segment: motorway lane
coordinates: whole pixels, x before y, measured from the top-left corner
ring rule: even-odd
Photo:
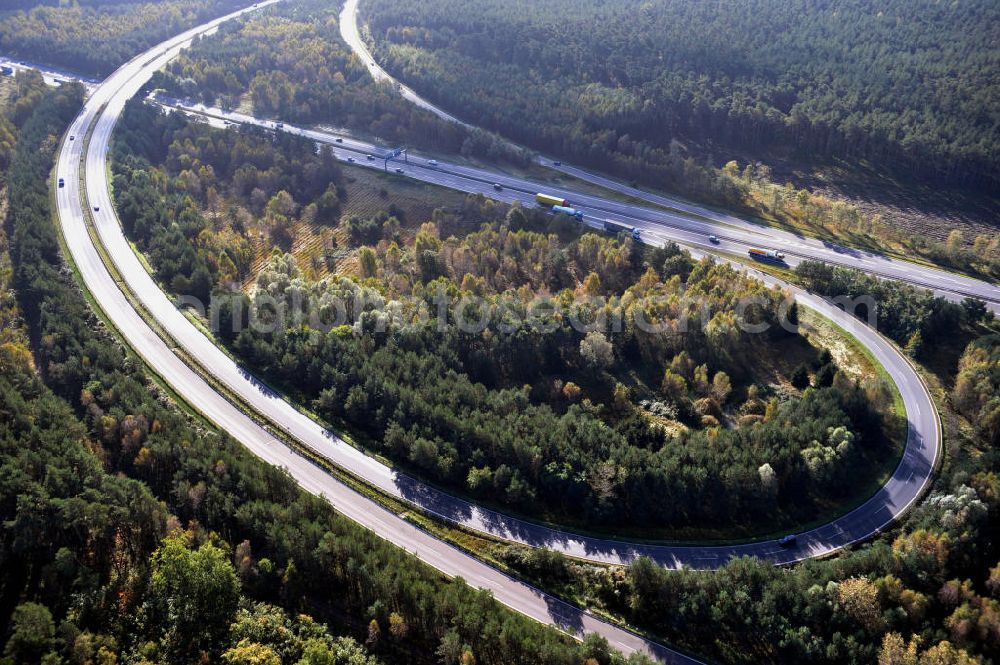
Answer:
[[[995,311],[1000,311],[1000,289],[986,283],[856,250],[850,250],[801,238],[786,232],[772,230],[716,213],[739,224],[713,223],[681,213],[635,205],[513,176],[497,171],[436,160],[416,152],[410,152],[406,163],[399,161],[390,162],[390,168],[402,167],[405,176],[470,193],[478,193],[508,203],[518,202],[527,207],[535,207],[534,194],[541,191],[568,199],[574,207],[583,212],[588,223],[598,229],[606,218],[636,227],[656,241],[670,240],[710,253],[724,252],[744,256],[751,247],[779,248],[786,253],[786,266],[793,267],[806,258],[862,269],[870,273],[902,280],[931,290],[937,295],[957,301],[968,295],[982,297]],[[339,160],[354,158],[356,166],[382,169],[386,149],[376,144],[329,131],[305,128],[283,123],[282,131],[308,138],[318,143],[332,145]],[[216,126],[225,127],[225,123],[249,125],[275,130],[276,122],[173,98],[157,97],[156,101],[167,107],[202,116]],[[709,235],[716,235],[721,242],[710,243]],[[503,190],[495,191],[493,183],[501,184]],[[377,157],[373,162],[365,157],[369,154]]]
[[[717,211],[674,198],[647,192],[546,156],[538,156],[537,163],[591,183],[681,213],[675,214],[611,201],[548,185],[540,190],[567,198],[586,214],[629,222],[644,229],[643,221],[667,227],[675,234],[680,231],[702,236],[698,244],[705,246],[705,238],[712,234],[729,241],[743,254],[751,246],[777,249],[789,256],[789,265],[793,266],[801,259],[813,259],[860,269],[878,276],[895,279],[923,287],[952,300],[972,296],[986,301],[994,311],[1000,312],[1000,288],[992,284],[946,271],[890,258],[886,256],[755,224],[727,213]],[[340,16],[341,36],[365,65],[375,80],[391,82],[397,86],[404,98],[446,120],[473,127],[430,102],[394,78],[376,62],[360,34],[357,17],[359,0],[347,0]],[[508,179],[512,186],[525,186],[525,180]],[[450,166],[456,170],[477,171],[466,167]]]

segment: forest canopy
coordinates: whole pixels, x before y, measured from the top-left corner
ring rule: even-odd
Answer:
[[[503,207],[482,197],[470,197],[459,211],[437,209],[430,220],[401,220],[389,211],[367,218],[339,215],[349,166],[338,166],[328,153],[294,137],[246,128],[223,132],[135,100],[127,107],[115,137],[114,189],[124,225],[167,288],[205,303],[213,293],[227,304],[212,326],[250,368],[411,472],[477,497],[529,513],[596,524],[628,524],[650,527],[745,523],[748,511],[768,522],[805,520],[826,501],[845,501],[843,478],[868,474],[895,459],[892,438],[883,436],[881,414],[871,407],[885,391],[881,385],[856,386],[830,358],[781,326],[786,296],[724,263],[695,259],[675,246],[649,248],[631,239],[590,234],[540,211]],[[252,235],[288,251],[288,228],[317,223],[340,230],[338,242],[358,249],[358,262],[319,278],[306,275],[292,255],[277,251],[252,273],[245,237]],[[346,304],[343,318],[328,326],[292,314],[299,302],[312,312],[334,312]],[[443,295],[464,307],[451,309],[445,320],[421,318]],[[269,302],[282,314],[274,326],[242,325],[243,316],[271,322]],[[801,367],[779,367],[782,356],[796,358]],[[768,326],[763,334],[749,331],[748,320]],[[459,325],[459,318],[487,322],[480,327]],[[621,323],[576,326],[573,320]]]
[[[373,0],[361,4],[381,62],[435,101],[473,121],[535,147],[596,164],[634,159],[658,166],[685,141],[758,154],[775,148],[879,163],[958,182],[995,187],[1000,174],[1000,92],[995,74],[1000,64],[996,38],[1000,7],[990,0],[950,3],[902,0],[832,2],[755,0],[737,3],[672,0],[605,2],[598,0],[503,1],[491,0]]]
[[[104,77],[130,57],[168,38],[209,19],[245,6],[243,0],[206,0],[122,1],[99,1],[61,3],[11,2],[19,10],[0,16],[0,51],[41,64],[60,66],[84,75]]]
[[[443,575],[334,511],[326,500],[303,491],[284,470],[264,464],[234,440],[193,420],[147,376],[142,362],[125,350],[92,310],[63,260],[50,204],[50,185],[57,140],[82,105],[84,89],[74,84],[48,90],[35,76],[21,85],[32,106],[21,123],[0,119],[3,136],[16,127],[16,145],[0,144],[0,156],[11,163],[0,181],[10,195],[4,228],[0,230],[0,473],[0,663],[35,665],[243,663],[364,665],[459,662],[499,665],[544,662],[575,665],[596,657],[601,665],[624,665],[625,659],[595,636],[582,643],[500,605],[489,594]]]
[[[278,5],[266,13],[256,13],[223,26],[217,34],[201,39],[154,77],[153,85],[175,96],[199,98],[206,104],[233,109],[248,101],[256,115],[300,123],[323,123],[360,131],[388,142],[521,163],[527,163],[528,155],[485,131],[469,129],[441,119],[403,99],[392,85],[374,82],[365,67],[340,37],[338,20],[339,4],[320,0],[299,0]]]

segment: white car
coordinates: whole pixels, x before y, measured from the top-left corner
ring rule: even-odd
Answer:
[[[437,160],[433,159],[430,159],[428,162],[429,165],[434,167],[438,166],[438,164]]]
[[[405,171],[401,168],[396,168],[395,171],[395,173],[399,174],[403,174],[404,172]]]

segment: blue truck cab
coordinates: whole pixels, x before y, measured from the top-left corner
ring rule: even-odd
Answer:
[[[797,543],[797,536],[793,534],[789,534],[782,537],[778,540],[778,544],[783,548],[789,548],[794,547]]]

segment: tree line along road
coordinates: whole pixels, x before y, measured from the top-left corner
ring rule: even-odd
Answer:
[[[260,390],[260,385],[180,313],[147,273],[124,236],[112,202],[105,168],[112,129],[125,104],[153,74],[195,37],[256,6],[196,27],[130,60],[98,86],[68,132],[81,140],[64,141],[57,162],[57,173],[67,184],[56,192],[60,225],[84,282],[126,341],[166,383],[188,402],[266,462],[284,467],[308,491],[326,497],[339,511],[450,576],[460,576],[472,585],[488,589],[503,603],[541,622],[559,624],[573,634],[600,633],[623,652],[643,651],[667,662],[698,662],[593,617],[504,574],[424,532],[336,480],[281,440],[286,436],[381,490],[445,519],[500,538],[553,549],[579,558],[621,564],[645,554],[663,565],[714,568],[735,555],[752,554],[781,564],[824,554],[876,533],[907,509],[929,484],[941,445],[933,404],[912,367],[887,341],[822,300],[801,292],[795,295],[857,336],[886,368],[903,395],[909,422],[906,451],[890,481],[869,502],[834,522],[800,535],[798,547],[783,549],[772,540],[735,546],[697,547],[640,544],[577,535],[510,517],[445,494],[391,469],[355,449],[302,414],[279,396]],[[115,281],[88,233],[88,214],[106,253],[129,291],[169,339],[162,339],[136,310]],[[172,350],[172,344],[181,347],[188,358],[213,374],[228,394],[222,395]],[[248,407],[281,429],[282,438],[276,437],[243,410]],[[241,407],[229,400],[238,396]]]

